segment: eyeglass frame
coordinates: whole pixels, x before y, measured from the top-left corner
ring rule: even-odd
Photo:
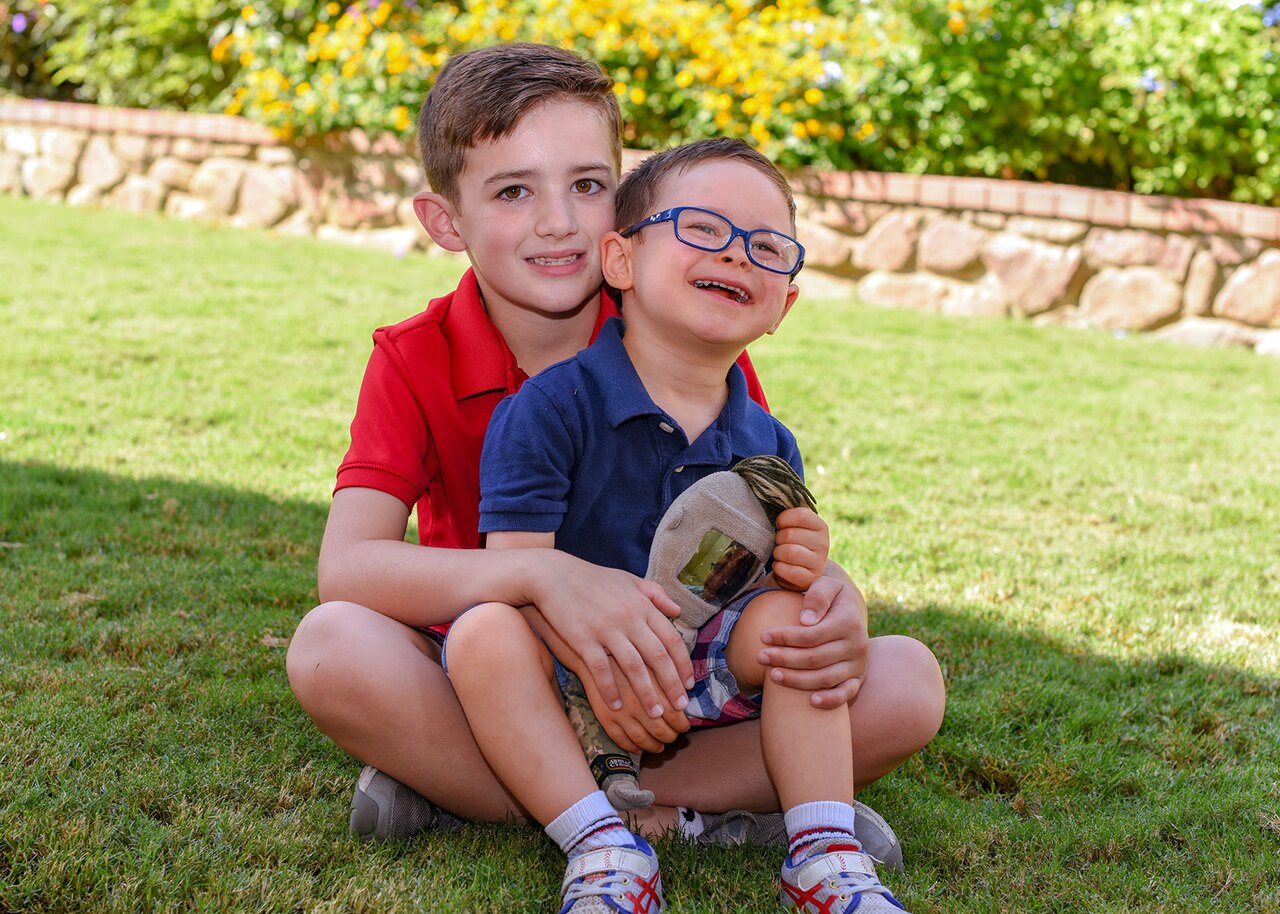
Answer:
[[[677,206],[653,214],[618,233],[624,238],[629,238],[642,228],[670,221],[673,225],[673,233],[679,242],[695,249],[714,253],[727,250],[738,237],[742,237],[747,258],[754,265],[770,272],[795,278],[804,266],[806,249],[798,240],[789,235],[770,229],[743,230],[722,214],[702,207],[690,206]],[[691,242],[680,236],[678,218],[685,211],[699,212],[718,218],[729,226],[729,237],[721,247],[709,247]],[[795,267],[791,270],[780,270],[761,263],[752,255],[750,241],[752,236],[765,233],[784,238],[796,245],[799,254]]]

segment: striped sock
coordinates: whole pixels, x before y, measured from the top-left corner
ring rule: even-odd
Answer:
[[[796,862],[815,853],[824,852],[833,845],[861,850],[854,831],[855,810],[851,804],[829,801],[803,803],[785,812],[784,819],[789,840],[788,856]]]
[[[635,847],[634,837],[619,818],[603,791],[595,791],[575,803],[545,827],[545,831],[560,847],[570,860],[593,849],[612,846]]]

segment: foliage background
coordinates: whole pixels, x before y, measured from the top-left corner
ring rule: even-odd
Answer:
[[[874,3],[863,0],[680,0],[470,0],[448,3],[390,0],[245,2],[241,0],[0,0],[0,88],[28,96],[68,98],[114,105],[175,107],[243,114],[294,137],[352,128],[408,134],[422,96],[450,54],[497,41],[530,40],[564,45],[594,57],[614,76],[632,146],[651,149],[723,132],[748,138],[782,164],[1047,180],[1145,192],[1274,203],[1280,193],[1280,158],[1271,139],[1280,129],[1274,99],[1280,96],[1280,0],[891,0]]]

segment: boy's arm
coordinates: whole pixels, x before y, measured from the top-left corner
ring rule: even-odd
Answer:
[[[683,680],[693,675],[686,649],[666,616],[677,617],[679,609],[657,586],[619,570],[599,567],[553,549],[522,549],[497,562],[483,551],[420,546],[403,541],[409,511],[397,497],[373,489],[352,487],[339,490],[333,498],[317,569],[320,601],[346,600],[360,604],[413,627],[449,623],[466,607],[492,599],[516,606],[536,605],[567,643],[573,644],[604,701],[616,707],[623,702],[611,657],[644,707],[673,706],[685,692]]]

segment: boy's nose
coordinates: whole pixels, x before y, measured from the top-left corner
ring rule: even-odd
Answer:
[[[726,262],[737,262],[746,263],[750,262],[747,250],[747,239],[744,237],[735,237],[731,241],[728,247],[718,253],[721,258]]]
[[[576,219],[569,201],[559,198],[544,198],[542,207],[540,208],[537,229],[542,234],[556,237],[572,234],[576,229]]]

